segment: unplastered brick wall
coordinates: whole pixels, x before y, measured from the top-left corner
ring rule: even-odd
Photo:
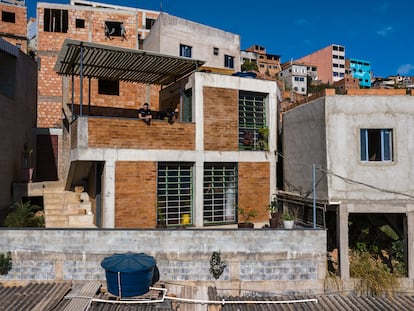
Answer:
[[[176,122],[170,125],[167,121],[153,120],[149,126],[141,120],[135,119],[105,118],[98,118],[88,117],[88,147],[93,148],[117,148],[140,149],[183,150],[195,150],[195,123],[186,123]]]
[[[0,6],[0,12],[10,16],[14,14],[14,21],[7,22],[0,19],[0,33],[3,33],[2,38],[14,45],[18,43],[22,45],[22,51],[26,52],[27,40],[26,42],[27,34],[27,23],[26,14],[27,10],[26,7],[18,6],[9,4],[1,3]]]
[[[115,169],[115,228],[154,228],[156,224],[156,193],[157,167],[156,162],[125,162],[117,161]]]
[[[156,85],[152,85],[148,86],[142,83],[131,83],[119,81],[119,95],[115,95],[99,94],[98,83],[98,79],[91,79],[90,83],[91,95],[91,106],[120,108],[131,109],[138,109],[142,107],[145,102],[149,102],[151,110],[159,110],[159,93],[160,87]],[[82,87],[83,101],[84,106],[88,105],[89,89],[89,84],[88,79],[84,79]],[[75,103],[79,104],[80,100],[80,78],[75,78],[74,95]],[[68,103],[71,103],[72,92],[71,81],[68,87],[69,100],[64,100]]]
[[[38,18],[38,55],[40,59],[41,67],[38,80],[39,89],[38,93],[39,97],[38,102],[40,109],[44,109],[45,114],[50,111],[52,115],[39,117],[38,124],[42,127],[55,127],[61,120],[61,108],[56,105],[47,106],[49,102],[62,102],[62,78],[53,70],[58,54],[66,38],[100,43],[134,49],[138,47],[138,33],[145,38],[145,17],[156,18],[159,14],[138,11],[134,8],[130,11],[96,8],[84,6],[73,6],[43,3],[38,6],[37,14]],[[120,92],[119,96],[98,95],[97,80],[91,80],[91,105],[126,108],[140,108],[144,102],[150,102],[152,110],[158,110],[158,86],[151,86],[148,92],[145,86],[131,83],[120,83]],[[68,28],[66,33],[44,31],[45,15],[45,9],[66,10],[68,14]],[[113,40],[105,39],[104,30],[105,21],[114,22],[123,22],[126,28],[126,41],[119,36],[112,36]],[[83,103],[88,103],[88,87],[87,78],[83,84]],[[75,90],[76,97],[75,103],[79,104],[79,80],[77,79]],[[84,28],[76,28],[76,19],[84,20]],[[71,98],[66,98],[65,102],[71,102]],[[71,94],[71,89],[66,90]],[[55,97],[53,101],[49,97]],[[55,109],[59,110],[58,114]]]
[[[204,150],[230,151],[234,151],[238,150],[238,90],[209,87],[204,87],[203,91],[204,105]]]
[[[257,216],[249,221],[266,221],[269,217],[268,211],[267,207],[269,203],[270,193],[270,187],[269,183],[270,177],[270,164],[267,162],[260,163],[254,162],[239,162],[238,167],[238,203],[239,207],[247,211],[252,210],[257,210]],[[242,219],[238,220],[242,222]]]

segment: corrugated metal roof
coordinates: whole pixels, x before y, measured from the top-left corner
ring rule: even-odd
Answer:
[[[314,311],[318,310],[331,311],[335,311],[339,310],[344,311],[381,311],[379,310],[388,311],[394,310],[403,311],[410,311],[414,310],[414,296],[410,295],[395,295],[393,298],[369,296],[359,296],[334,294],[332,295],[280,296],[264,297],[215,297],[216,300],[243,301],[280,301],[297,300],[316,299],[318,302],[296,302],[298,303],[268,304],[264,303],[262,304],[226,304],[221,307],[221,311],[289,311],[293,310]]]
[[[13,56],[17,57],[19,52],[19,49],[15,46],[9,43],[9,42],[5,40],[0,37],[0,51],[3,51]]]
[[[176,81],[192,72],[204,64],[204,61],[181,57],[169,56],[149,51],[130,49],[107,45],[69,39],[65,39],[54,68],[57,73],[63,75],[72,75],[81,76],[81,70],[84,77],[154,84],[167,85]]]

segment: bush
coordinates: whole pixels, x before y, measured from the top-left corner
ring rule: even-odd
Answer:
[[[2,254],[0,254],[0,275],[7,275],[8,273],[12,268],[12,261],[11,254],[9,251],[6,255]]]
[[[400,283],[399,282],[398,276],[390,271],[386,264],[383,263],[381,259],[376,256],[371,254],[367,251],[353,251],[350,258],[350,277],[361,279],[356,284],[355,289],[361,294],[366,294],[370,295],[381,296],[385,294],[392,297],[392,291],[399,287]]]
[[[10,211],[5,220],[4,224],[8,227],[44,227],[45,222],[41,206],[32,205],[30,201],[25,202],[21,201],[20,202],[16,202],[10,207]]]

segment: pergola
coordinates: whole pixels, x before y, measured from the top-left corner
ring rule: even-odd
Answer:
[[[82,116],[83,78],[93,79],[117,80],[135,83],[139,83],[163,85],[168,85],[177,81],[196,70],[206,62],[190,58],[170,56],[148,51],[125,48],[114,46],[70,39],[65,39],[57,59],[54,69],[59,75],[68,76],[72,76],[72,108],[74,97],[74,76],[80,77],[80,113]],[[90,92],[89,97],[90,102]]]

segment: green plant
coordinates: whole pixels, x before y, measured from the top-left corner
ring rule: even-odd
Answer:
[[[0,275],[7,275],[8,273],[12,268],[12,260],[11,253],[9,252],[6,253],[8,254],[0,254]]]
[[[392,297],[392,291],[399,287],[400,283],[399,282],[398,276],[390,271],[386,264],[383,263],[381,259],[367,251],[352,251],[350,258],[350,276],[358,279],[355,287],[357,291],[362,294],[370,294],[378,296],[385,294]]]
[[[20,202],[16,202],[10,207],[10,211],[5,220],[4,224],[8,227],[44,227],[45,222],[41,206],[32,205],[30,201],[25,202],[21,201]]]
[[[275,195],[272,199],[272,200],[268,206],[268,209],[271,214],[274,213],[278,212],[279,204],[278,206],[278,201],[276,196]]]
[[[239,208],[238,210],[238,214],[242,217],[244,222],[249,223],[250,218],[252,218],[256,217],[258,213],[256,209],[248,209]]]
[[[269,131],[268,127],[262,127],[264,128],[259,128],[258,130],[259,136],[258,134],[258,139],[257,143],[259,150],[267,151],[268,149],[268,141]]]
[[[221,256],[220,252],[213,252],[210,258],[210,268],[209,270],[211,275],[216,279],[218,279],[222,274],[227,266],[227,263],[221,260]]]
[[[242,71],[246,71],[253,70],[258,71],[258,66],[256,62],[252,62],[249,60],[244,60],[243,64],[241,65],[241,69]]]
[[[290,212],[286,210],[282,215],[281,219],[283,220],[281,221],[293,221],[295,218],[293,214],[289,213]]]

